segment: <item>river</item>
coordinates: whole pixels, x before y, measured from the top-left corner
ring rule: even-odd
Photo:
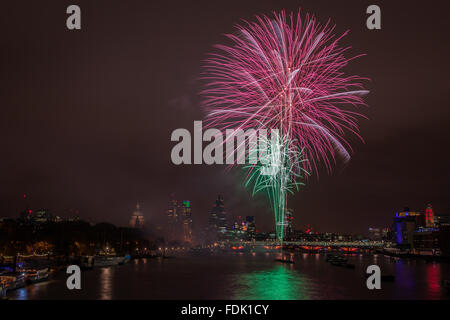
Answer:
[[[63,272],[53,275],[50,281],[33,285],[8,293],[9,299],[238,299],[278,299],[287,300],[310,299],[450,299],[450,294],[440,284],[441,279],[450,279],[450,265],[446,263],[431,263],[419,260],[395,259],[381,255],[354,255],[349,257],[349,262],[356,265],[355,270],[330,265],[322,254],[295,254],[295,264],[283,264],[274,261],[275,253],[231,253],[206,256],[182,255],[172,259],[146,259],[134,260],[124,266],[106,267],[82,272],[82,290],[68,290],[66,286],[67,275]],[[367,266],[375,264],[380,266],[382,274],[395,275],[395,282],[381,282],[381,290],[367,290],[365,272]]]

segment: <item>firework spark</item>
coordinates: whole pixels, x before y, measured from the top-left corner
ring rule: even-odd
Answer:
[[[212,54],[206,63],[205,70],[206,87],[203,92],[205,106],[208,111],[207,119],[208,126],[219,128],[223,131],[230,128],[246,130],[277,129],[281,133],[278,146],[268,148],[268,153],[260,157],[261,163],[244,167],[248,170],[246,185],[254,182],[254,191],[267,190],[275,214],[278,238],[283,238],[284,211],[287,193],[298,187],[298,180],[304,178],[306,172],[317,171],[318,163],[323,163],[329,172],[339,155],[345,161],[349,161],[351,148],[344,137],[348,133],[352,133],[359,137],[357,121],[361,114],[348,108],[364,105],[363,96],[369,92],[363,88],[361,82],[365,78],[345,75],[343,69],[353,58],[345,58],[344,53],[350,48],[342,47],[337,43],[346,35],[334,36],[334,26],[320,24],[314,17],[307,14],[303,20],[299,11],[297,15],[274,12],[273,17],[257,16],[255,22],[245,22],[237,27],[238,33],[228,35],[231,45],[217,45],[219,52]],[[275,175],[262,174],[268,163],[278,168]]]

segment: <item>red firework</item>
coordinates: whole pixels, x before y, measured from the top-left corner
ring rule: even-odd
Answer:
[[[208,113],[207,120],[208,126],[224,130],[229,129],[279,129],[282,136],[294,142],[308,161],[301,162],[304,169],[310,171],[317,168],[317,164],[322,161],[328,171],[336,160],[336,155],[341,155],[347,162],[351,148],[344,136],[348,133],[352,133],[359,137],[357,121],[361,114],[351,110],[361,105],[365,105],[362,96],[368,93],[360,82],[365,79],[354,75],[347,75],[342,71],[348,62],[357,57],[346,58],[344,54],[350,47],[340,47],[339,42],[347,33],[337,36],[333,33],[335,28],[328,23],[322,26],[313,16],[307,14],[303,20],[299,11],[296,16],[292,13],[287,16],[284,11],[271,16],[257,16],[255,22],[246,22],[237,26],[238,33],[226,35],[232,43],[228,45],[217,45],[219,52],[212,54],[206,62],[204,77],[207,83],[202,93]]]

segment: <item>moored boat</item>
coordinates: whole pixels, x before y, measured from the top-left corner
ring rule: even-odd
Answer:
[[[12,273],[8,273],[0,275],[0,285],[3,286],[4,290],[9,291],[21,288],[25,286],[25,273],[19,272],[10,272]]]
[[[121,265],[125,264],[130,262],[131,258],[131,257],[130,255],[126,255],[122,258],[124,259],[120,262],[118,263]]]
[[[338,266],[343,267],[350,269],[355,269],[355,265],[353,264],[347,263],[346,260],[344,261],[330,261],[330,264],[334,266]]]
[[[286,255],[282,254],[278,257],[280,258],[276,258],[275,261],[278,262],[290,264],[294,264],[295,263],[294,259],[294,255],[292,254],[288,254]]]
[[[289,264],[293,264],[295,263],[294,260],[286,259],[279,258],[274,260],[277,262],[285,263]]]
[[[326,257],[326,261],[332,263],[346,263],[347,261],[348,260],[344,257],[340,255],[334,254],[328,254]]]
[[[47,281],[49,277],[49,273],[48,268],[44,268],[46,269],[37,270],[33,270],[27,271],[25,275],[25,279],[27,284],[32,284],[40,282]]]
[[[93,268],[94,264],[94,257],[92,256],[82,256],[81,259],[80,266],[82,270],[89,270]]]
[[[125,261],[125,257],[123,256],[115,256],[107,255],[103,256],[99,255],[100,256],[95,256],[93,259],[93,267],[100,267],[113,266],[121,264]]]
[[[6,299],[6,287],[5,289],[3,284],[0,284],[0,299]]]

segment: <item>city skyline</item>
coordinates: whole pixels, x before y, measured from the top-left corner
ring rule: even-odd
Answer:
[[[65,208],[61,210],[54,210],[50,205],[38,206],[34,206],[30,200],[31,196],[28,194],[22,194],[21,201],[22,208],[11,214],[6,214],[0,215],[0,218],[17,218],[24,212],[29,210],[36,211],[43,210],[48,211],[55,215],[66,217],[76,217],[94,223],[103,223],[101,222],[111,223],[118,226],[131,226],[130,212],[124,213],[121,220],[107,219],[96,219],[91,216],[84,214],[75,206]],[[346,234],[366,234],[369,228],[382,228],[388,225],[392,215],[406,208],[409,210],[410,206],[406,205],[399,205],[388,212],[383,213],[384,221],[378,224],[366,224],[362,230],[347,230],[325,229],[319,224],[311,223],[305,216],[297,216],[294,209],[290,208],[285,209],[295,218],[293,228],[299,230],[306,230],[309,226],[313,225],[315,229],[321,232],[326,232]],[[142,201],[138,201],[134,207],[135,211],[131,214],[131,219],[139,219],[135,221],[142,226],[146,221],[146,226],[155,231],[163,226],[167,224],[167,208],[162,212],[150,212],[144,213],[140,211],[141,207]],[[193,229],[197,231],[207,228],[210,223],[210,208],[207,215],[203,216],[200,212],[199,218],[194,225]],[[237,208],[226,215],[228,223],[233,223],[235,218],[239,216],[248,216],[248,214],[238,213],[243,211]],[[272,221],[272,226],[270,222],[262,225],[264,226],[258,226],[262,232],[270,232],[274,231],[275,227],[274,221]],[[412,207],[412,211],[417,211],[424,215],[427,214],[429,207],[432,204],[428,202],[420,208]],[[438,214],[449,214],[450,210],[438,210]],[[172,194],[166,198],[171,202],[175,198],[175,194]],[[180,202],[192,202],[183,198]],[[140,218],[133,217],[140,212]],[[217,196],[224,200],[223,194]],[[211,200],[210,203],[212,204],[218,200]],[[262,214],[256,214],[259,218]],[[435,206],[433,211],[436,212]],[[109,209],[105,208],[106,212]]]
[[[230,214],[224,206],[225,199],[219,194],[208,212],[208,218],[199,220],[195,213],[195,203],[194,206],[194,214],[192,214],[192,202],[189,200],[177,200],[174,194],[171,194],[169,198],[169,205],[163,214],[157,222],[153,219],[154,224],[148,223],[152,221],[151,215],[142,211],[140,202],[137,203],[133,212],[128,214],[127,222],[120,224],[107,220],[101,220],[97,221],[83,218],[78,209],[71,208],[65,210],[62,214],[46,207],[32,207],[28,200],[29,196],[23,195],[25,207],[16,215],[10,216],[0,216],[0,218],[8,218],[13,219],[22,218],[27,215],[39,213],[52,216],[59,220],[63,219],[82,219],[94,224],[101,223],[111,223],[120,227],[128,227],[139,229],[144,228],[154,236],[160,236],[170,240],[177,240],[187,242],[193,242],[194,238],[205,240],[205,230],[211,231],[211,225],[219,233],[231,230],[238,221],[244,221],[250,217],[254,223],[255,217],[247,215]],[[290,232],[299,231],[308,233],[308,230],[314,230],[314,232],[343,234],[354,235],[369,235],[375,230],[380,230],[393,227],[392,220],[393,214],[397,217],[402,210],[402,213],[410,211],[412,215],[420,215],[426,221],[432,221],[434,215],[448,215],[450,212],[436,212],[433,208],[432,204],[428,203],[423,209],[418,209],[412,208],[406,206],[393,209],[389,218],[384,224],[374,225],[366,225],[366,229],[355,232],[344,232],[324,229],[319,225],[312,225],[308,223],[299,222],[293,209],[286,207],[286,225]],[[269,233],[275,230],[274,225],[266,229],[262,228],[258,225],[258,232]],[[223,214],[216,208],[223,208]],[[193,219],[197,222],[193,224]],[[214,221],[223,221],[218,223]],[[188,238],[185,234],[189,234]]]
[[[360,123],[365,142],[352,141],[354,152],[347,168],[338,165],[331,175],[312,176],[301,192],[289,198],[289,207],[293,209],[299,223],[319,226],[325,230],[343,232],[364,232],[368,226],[379,226],[390,220],[393,211],[406,206],[422,211],[431,202],[436,212],[450,212],[448,200],[449,181],[448,150],[444,147],[450,143],[448,98],[444,74],[436,72],[435,61],[445,61],[449,46],[436,26],[444,23],[448,4],[438,3],[425,14],[420,6],[405,6],[395,3],[383,3],[383,29],[372,32],[365,27],[365,3],[357,2],[345,7],[338,4],[309,1],[265,1],[209,5],[201,1],[174,7],[162,4],[155,9],[149,4],[142,4],[142,11],[121,17],[124,4],[101,7],[83,3],[87,25],[76,34],[59,27],[64,6],[52,6],[43,14],[40,4],[32,4],[25,13],[17,4],[7,3],[5,22],[11,30],[4,38],[13,48],[0,54],[8,63],[4,70],[5,107],[1,111],[0,137],[3,154],[0,171],[2,177],[0,216],[13,216],[22,209],[22,194],[29,194],[36,207],[51,207],[56,213],[72,207],[79,209],[81,218],[126,225],[129,219],[129,211],[138,199],[150,215],[160,213],[162,220],[168,194],[174,193],[195,203],[199,221],[206,221],[211,202],[219,194],[223,194],[231,214],[255,216],[261,229],[271,229],[273,216],[264,197],[252,198],[250,192],[240,184],[239,170],[224,172],[222,166],[175,166],[170,161],[170,133],[177,128],[191,128],[192,121],[204,119],[198,95],[202,61],[215,44],[224,42],[223,33],[230,33],[241,18],[251,19],[255,14],[281,9],[297,11],[299,7],[316,15],[323,23],[330,17],[340,33],[350,28],[348,40],[356,52],[368,53],[353,63],[350,71],[370,77],[367,115],[371,119]],[[37,27],[27,31],[27,42],[23,41],[21,22],[25,19]],[[165,30],[160,33],[147,34],[145,30]],[[191,25],[188,17],[201,16]],[[183,22],[183,28],[174,25],[172,21]],[[171,12],[168,20],[163,12]],[[119,16],[123,23],[115,24]],[[38,17],[45,14],[45,22]]]

